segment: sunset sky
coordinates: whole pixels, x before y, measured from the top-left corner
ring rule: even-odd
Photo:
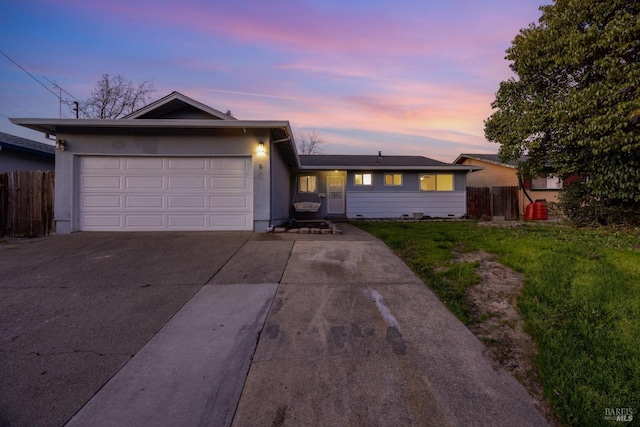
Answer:
[[[491,104],[500,82],[512,76],[504,53],[519,30],[540,18],[538,7],[551,1],[537,0],[366,0],[297,0],[251,1],[185,0],[180,2],[161,0],[56,0],[0,0],[0,50],[54,92],[53,82],[79,101],[87,97],[103,73],[121,74],[134,82],[152,80],[156,89],[154,100],[175,90],[219,110],[230,110],[238,120],[289,120],[295,133],[316,132],[325,142],[325,154],[376,154],[380,150],[387,154],[422,155],[450,163],[461,153],[497,153],[498,145],[485,141],[482,122],[491,114]],[[58,98],[0,53],[0,131],[44,142],[43,135],[11,124],[7,117],[59,118]],[[68,108],[63,106],[62,117],[72,117]]]

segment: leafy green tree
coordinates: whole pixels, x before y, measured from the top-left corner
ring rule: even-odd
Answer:
[[[521,30],[506,53],[506,59],[511,61],[510,67],[517,77],[501,82],[492,107],[496,110],[485,122],[485,134],[488,140],[501,143],[500,154],[504,160],[516,160],[525,154],[529,158],[518,167],[521,175],[536,176],[552,173],[563,178],[578,175],[583,177],[571,191],[563,191],[560,199],[570,217],[575,212],[583,223],[596,223],[640,222],[640,0],[555,0],[553,4],[540,7],[542,15],[538,23]]]

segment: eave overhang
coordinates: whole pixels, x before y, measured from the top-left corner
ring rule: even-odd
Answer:
[[[467,154],[462,154],[455,159],[453,163],[457,164],[467,159],[479,161],[486,163],[505,167],[513,169],[517,169],[517,165],[510,164],[485,158]]]
[[[295,145],[295,141],[288,121],[236,120],[171,119],[118,119],[114,120],[94,119],[56,119],[10,118],[11,123],[50,135],[79,132],[112,131],[150,131],[160,129],[189,130],[201,130],[212,129],[224,130],[235,129],[239,130],[262,129],[270,130],[271,141],[274,145],[278,145],[288,165],[293,168],[299,168],[300,164]]]
[[[22,118],[11,118],[10,121],[14,124],[38,131],[46,134],[53,135],[67,131],[89,129],[143,129],[162,128],[185,129],[258,129],[286,128],[291,136],[289,121],[224,120],[178,119],[119,119],[115,120],[93,119],[44,119]]]

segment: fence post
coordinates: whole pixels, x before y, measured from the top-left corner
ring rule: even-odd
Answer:
[[[55,173],[51,171],[13,171],[0,174],[0,236],[23,237],[30,237],[53,234],[54,230],[53,201]]]
[[[472,217],[480,219],[484,217],[492,217],[491,202],[491,192],[489,187],[467,187],[467,214]]]
[[[2,173],[0,176],[0,237],[7,235],[8,231],[8,195],[9,197],[8,181],[9,173]]]

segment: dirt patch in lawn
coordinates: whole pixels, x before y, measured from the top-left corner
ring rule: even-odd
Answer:
[[[524,276],[494,261],[496,257],[483,251],[476,252],[460,254],[459,261],[478,262],[479,266],[476,271],[482,278],[481,283],[470,287],[466,293],[471,312],[471,318],[468,327],[485,345],[485,356],[495,365],[505,369],[523,384],[532,397],[536,406],[553,426],[559,425],[554,418],[551,409],[543,395],[538,373],[533,364],[533,359],[536,353],[535,342],[523,331],[523,322],[515,301],[522,291]]]

